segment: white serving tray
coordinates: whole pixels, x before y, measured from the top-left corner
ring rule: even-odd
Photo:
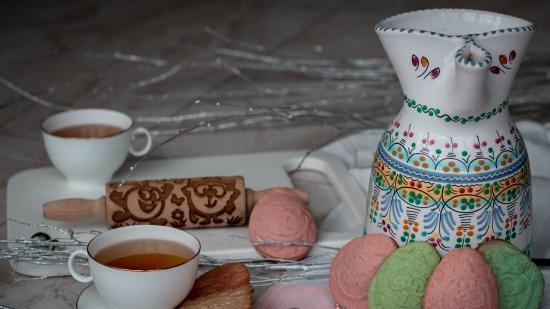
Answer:
[[[227,176],[244,175],[246,187],[256,190],[283,186],[292,187],[288,172],[295,169],[305,155],[305,150],[292,152],[275,152],[161,160],[143,162],[128,179],[133,180],[144,179],[185,178],[207,176]],[[42,203],[54,200],[73,197],[86,198],[96,198],[105,194],[103,187],[85,190],[77,190],[68,188],[62,175],[52,167],[23,171],[11,177],[8,182],[7,191],[7,234],[9,239],[22,237],[27,238],[39,232],[46,233],[53,238],[62,236],[62,234],[46,227],[22,225],[16,221],[34,224],[45,224],[66,230],[70,229],[76,232],[103,231],[107,229],[106,224],[98,220],[90,220],[70,223],[46,220],[42,218]],[[318,245],[339,248],[349,240],[361,234],[366,202],[363,191],[341,161],[336,157],[327,153],[318,152],[309,156],[302,164],[301,169],[320,172],[326,176],[337,193],[340,203],[332,206],[340,213],[345,214],[349,223],[349,229],[339,232],[318,230]],[[260,257],[250,244],[246,227],[194,229],[188,230],[198,237],[202,245],[202,253],[213,257],[234,258],[247,258]],[[65,265],[43,266],[20,262],[13,266],[18,273],[35,276],[64,275],[68,273]],[[123,169],[114,177],[119,180],[126,176],[127,170]],[[324,250],[316,246],[310,254],[316,254]],[[309,205],[315,214],[315,205]]]

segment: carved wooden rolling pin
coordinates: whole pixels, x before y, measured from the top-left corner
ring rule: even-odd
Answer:
[[[179,228],[220,227],[245,225],[252,208],[256,202],[267,190],[256,192],[245,188],[244,178],[240,176],[231,177],[210,177],[183,179],[128,181],[121,185],[118,181],[107,184],[106,189],[106,195],[95,200],[83,199],[65,199],[45,203],[43,209],[43,216],[47,219],[61,221],[75,221],[96,218],[104,218],[109,228],[140,224],[166,225]],[[308,194],[302,190],[292,189],[306,204],[308,201]]]

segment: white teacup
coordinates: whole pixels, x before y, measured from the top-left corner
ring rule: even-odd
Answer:
[[[117,169],[121,166],[129,152],[135,156],[143,156],[151,149],[152,139],[148,130],[142,127],[132,128],[132,119],[127,115],[117,111],[104,109],[79,109],[60,113],[47,118],[42,124],[42,133],[47,153],[54,166],[66,177],[69,186],[79,188],[86,188],[102,186],[110,180]],[[104,130],[103,134],[110,134],[101,137],[78,134],[77,128],[71,132],[69,131],[76,126],[90,126],[101,127],[110,126],[110,130]],[[135,150],[131,143],[138,134],[144,135],[146,139],[145,146],[140,150]]]
[[[198,269],[200,248],[200,244],[197,238],[185,231],[169,227],[150,225],[137,225],[110,230],[97,236],[90,241],[86,250],[80,249],[71,254],[68,261],[69,271],[74,278],[81,282],[89,282],[94,281],[99,294],[106,303],[117,309],[173,309],[184,300],[194,284]],[[193,256],[187,262],[166,269],[150,270],[128,270],[104,265],[95,258],[104,248],[135,240],[144,241],[150,240],[161,241],[167,241],[185,246],[192,251]],[[86,257],[89,261],[90,275],[83,275],[77,272],[74,267],[74,261],[77,256]]]

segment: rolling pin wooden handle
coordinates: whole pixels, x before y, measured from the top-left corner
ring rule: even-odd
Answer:
[[[75,221],[86,220],[94,218],[98,218],[105,219],[106,215],[105,210],[105,197],[103,196],[97,199],[85,199],[75,198],[59,200],[45,203],[43,207],[43,217],[46,219],[60,221]]]

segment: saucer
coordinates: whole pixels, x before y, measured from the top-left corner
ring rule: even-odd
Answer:
[[[79,296],[76,305],[76,309],[114,309],[110,305],[106,304],[99,294],[94,283],[85,289]]]

